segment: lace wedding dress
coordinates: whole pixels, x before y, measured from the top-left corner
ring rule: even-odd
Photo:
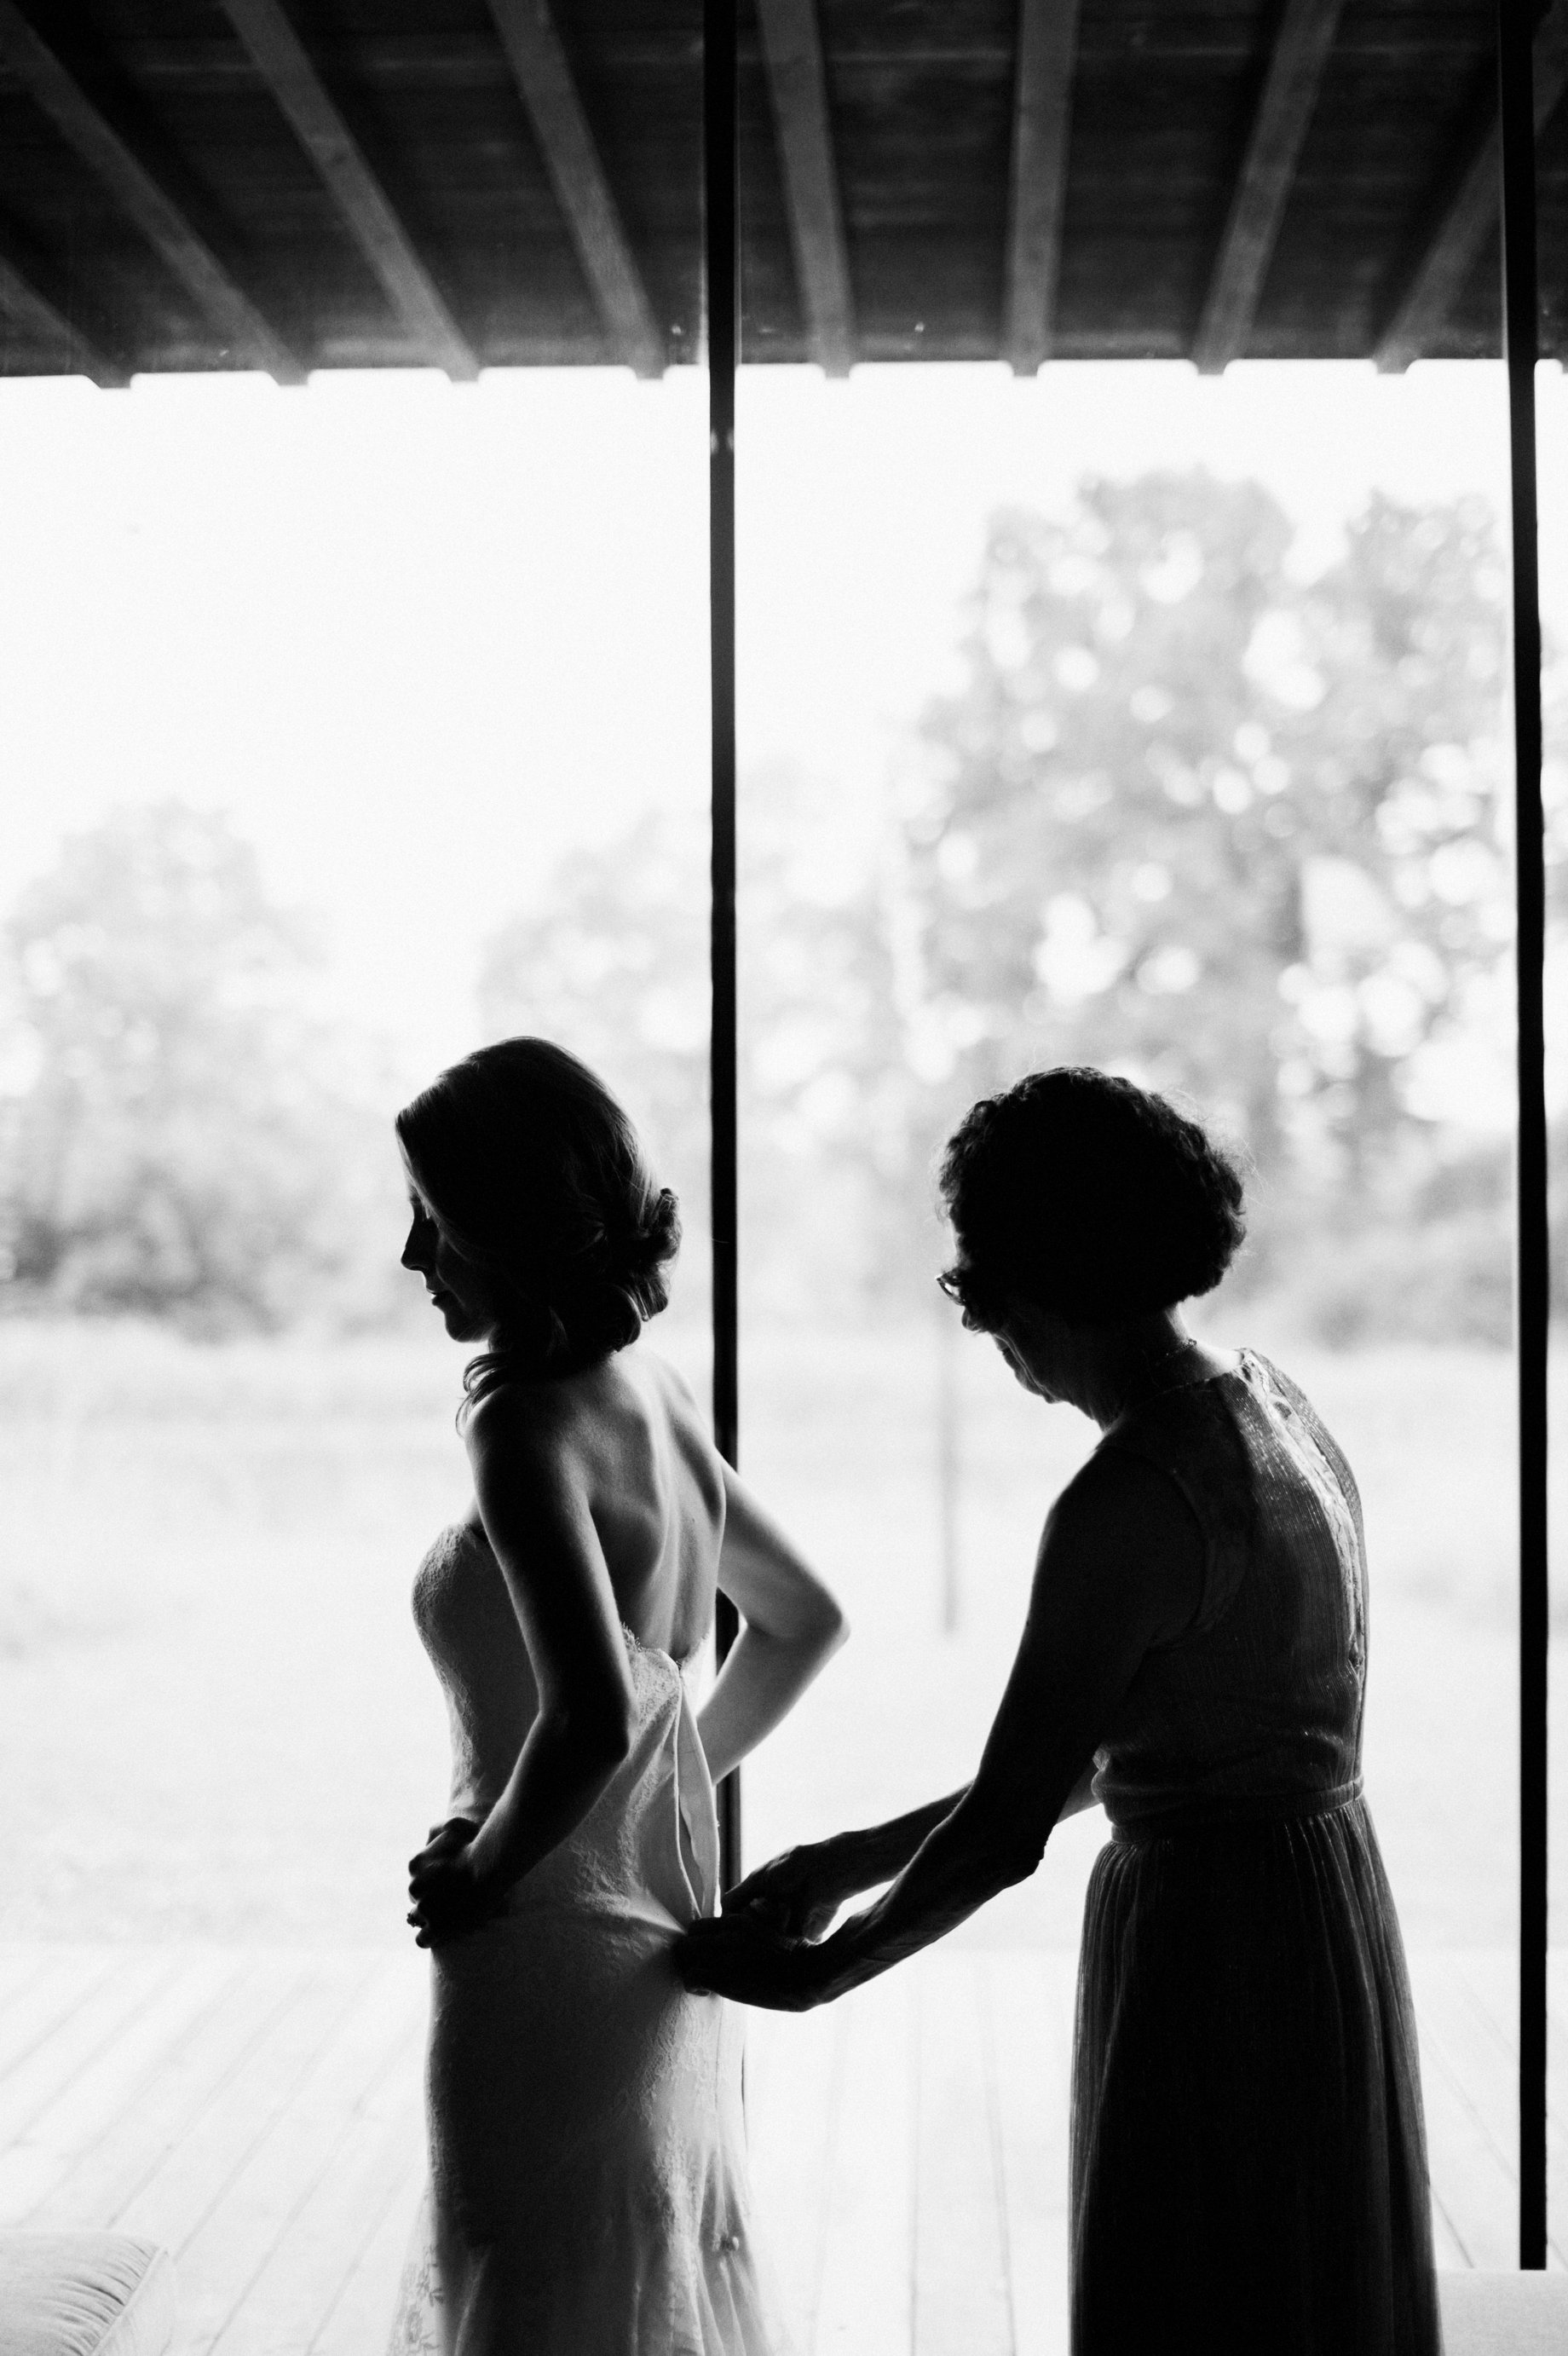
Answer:
[[[714,1794],[679,1663],[626,1635],[638,1717],[631,1752],[582,1824],[517,1884],[501,1918],[435,1953],[426,2083],[432,2179],[400,2287],[389,2356],[780,2356],[783,2340],[766,2308],[750,2239],[741,2096],[741,2018],[720,1999],[687,1994],[667,1960],[677,1932],[715,1907],[719,1864]],[[454,1740],[452,1815],[482,1818],[504,1789],[533,1708],[531,1673],[502,1576],[482,1532],[464,1523],[443,1534],[421,1565],[415,1589],[415,1620],[445,1689]]]

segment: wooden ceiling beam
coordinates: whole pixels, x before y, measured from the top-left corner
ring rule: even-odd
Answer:
[[[1497,226],[1499,200],[1499,146],[1495,114],[1484,139],[1436,217],[1374,355],[1380,370],[1402,372],[1427,350],[1463,290],[1488,235]],[[1537,28],[1534,54],[1534,119],[1538,137],[1568,88],[1568,0],[1557,0]]]
[[[478,361],[402,221],[326,88],[279,0],[222,0],[223,12],[329,191],[348,230],[416,347],[453,379],[471,381],[478,375]]]
[[[1052,343],[1071,127],[1071,96],[1077,46],[1079,0],[1019,0],[1017,62],[1015,77],[1004,304],[1003,354],[1016,373],[1033,374],[1050,356]]]
[[[125,365],[108,357],[91,337],[35,285],[23,268],[0,252],[0,311],[26,333],[37,337],[47,346],[59,344],[69,356],[70,364],[62,373],[85,375],[101,388],[123,388],[131,380]]]
[[[1194,341],[1191,357],[1201,372],[1218,372],[1241,355],[1248,340],[1342,8],[1342,0],[1288,0],[1270,59]]]
[[[262,369],[283,383],[304,382],[305,370],[156,177],[88,96],[12,0],[0,0],[0,61],[104,187],[242,364]]]
[[[758,12],[779,145],[792,246],[812,356],[830,377],[847,376],[855,357],[855,320],[838,175],[827,102],[825,65],[815,0],[758,0]]]
[[[645,378],[661,375],[667,363],[666,347],[618,211],[546,0],[488,0],[489,7],[586,278],[616,358]]]

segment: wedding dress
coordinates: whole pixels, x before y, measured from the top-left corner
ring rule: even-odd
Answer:
[[[432,2176],[399,2297],[389,2356],[780,2356],[782,2339],[768,2312],[751,2242],[741,2099],[741,2016],[720,1998],[687,1994],[668,1962],[676,1934],[716,1904],[719,1858],[714,1795],[680,1663],[625,1634],[637,1712],[632,1751],[586,1818],[516,1886],[500,1918],[434,1952],[426,2086]],[[453,1815],[483,1818],[507,1784],[534,1704],[531,1673],[504,1580],[482,1531],[464,1523],[443,1533],[422,1562],[415,1586],[415,1620],[446,1692],[453,1741]]]

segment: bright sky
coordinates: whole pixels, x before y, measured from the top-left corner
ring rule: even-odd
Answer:
[[[700,802],[707,780],[705,382],[689,369],[645,385],[619,371],[495,372],[470,388],[424,375],[327,376],[290,392],[254,378],[147,380],[112,394],[73,380],[0,385],[0,701],[6,823],[0,847],[0,906],[51,857],[61,835],[121,801],[170,794],[227,808],[260,849],[275,889],[326,911],[335,945],[334,1002],[393,1040],[413,1073],[470,1044],[472,973],[483,935],[539,890],[562,848],[613,832],[656,798]],[[1413,500],[1480,489],[1506,507],[1503,374],[1495,364],[1420,364],[1403,379],[1349,365],[1240,365],[1215,380],[1174,364],[1062,365],[1020,381],[998,368],[864,368],[838,385],[806,369],[747,371],[740,402],[741,760],[792,756],[869,809],[899,738],[951,660],[957,605],[975,573],[987,511],[1005,499],[1059,506],[1080,476],[1200,463],[1270,485],[1318,558],[1374,485]],[[1560,637],[1568,637],[1568,382],[1555,367],[1540,375],[1544,606]]]

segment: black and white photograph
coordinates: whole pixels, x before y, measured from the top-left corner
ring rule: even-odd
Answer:
[[[1564,2356],[1568,2349],[1568,0],[0,0],[0,2356]]]

